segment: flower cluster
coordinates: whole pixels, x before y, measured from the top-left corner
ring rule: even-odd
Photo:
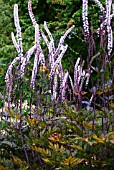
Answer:
[[[18,53],[18,57],[16,57],[10,65],[7,71],[5,79],[6,79],[6,82],[7,86],[10,86],[11,82],[10,82],[12,71],[12,69],[15,63],[20,60],[22,64],[23,58],[23,52],[22,43],[21,28],[19,23],[18,12],[18,6],[16,3],[14,6],[14,21],[17,33],[17,42],[16,40],[13,31],[11,34],[13,43]]]
[[[90,75],[87,71],[86,73],[84,69],[83,71],[83,63],[80,62],[80,58],[78,58],[75,65],[74,72],[74,84],[73,82],[70,76],[71,75],[69,75],[71,86],[74,92],[75,94],[75,92],[78,93],[79,98],[80,96],[81,91],[82,92],[83,85],[86,78],[86,84],[87,86],[89,81]]]
[[[34,59],[34,63],[32,73],[30,84],[33,88],[34,90],[35,86],[36,77],[38,70],[38,66],[40,63],[40,67],[44,67],[48,68],[49,67],[50,72],[49,73],[49,78],[53,85],[52,95],[51,98],[53,99],[57,99],[57,95],[58,79],[60,80],[59,87],[60,85],[60,91],[59,95],[61,95],[62,101],[65,97],[66,84],[68,76],[68,72],[66,73],[64,72],[62,67],[61,60],[64,55],[66,51],[68,46],[67,45],[63,45],[64,41],[67,36],[72,30],[75,27],[73,26],[67,30],[63,36],[62,35],[58,44],[57,48],[55,48],[53,36],[52,35],[48,28],[46,21],[44,23],[44,28],[47,34],[47,37],[45,34],[42,30],[39,29],[39,26],[36,21],[34,15],[32,11],[32,7],[31,0],[29,0],[28,3],[28,9],[30,17],[32,21],[33,25],[35,29],[35,45],[28,50],[25,54],[24,56],[23,56],[21,32],[18,15],[18,6],[16,3],[14,6],[14,15],[15,25],[17,33],[17,38],[18,42],[17,43],[14,35],[12,32],[12,40],[17,51],[18,55],[18,57],[14,58],[7,71],[5,79],[7,86],[9,90],[8,90],[9,100],[10,102],[10,97],[12,89],[13,78],[12,69],[13,69],[15,64],[18,63],[18,68],[20,71],[19,79],[20,78],[22,78],[23,79],[25,75],[25,69],[30,59],[30,58],[33,54],[35,55]],[[48,56],[49,58],[49,62],[47,67],[46,65],[45,56],[42,49],[40,41],[41,37],[41,35],[44,40],[48,48],[49,52]]]
[[[94,0],[94,1],[99,7],[102,13],[102,22],[100,26],[97,31],[98,35],[102,33],[103,36],[106,33],[105,28],[106,26],[108,38],[107,42],[108,40],[107,44],[108,56],[110,56],[112,51],[113,45],[113,34],[111,24],[111,20],[114,16],[114,4],[112,4],[112,0],[107,0],[105,1],[106,7],[103,7],[102,3],[98,0]],[[88,40],[90,34],[89,29],[88,15],[87,11],[88,13],[88,0],[83,0],[82,16],[83,20],[84,35],[86,40]],[[112,9],[112,13],[111,15],[111,11]]]
[[[22,43],[21,28],[19,23],[18,10],[18,6],[16,3],[14,6],[14,21],[17,33],[16,38],[17,36],[17,42],[16,40],[13,31],[11,34],[13,43],[18,53],[18,57],[15,58],[10,65],[7,71],[5,79],[7,87],[8,87],[8,100],[10,104],[10,94],[12,90],[12,80],[13,76],[12,74],[12,70],[16,62],[17,64],[17,61],[20,61],[20,65],[22,63],[24,58],[23,57],[23,52]]]
[[[98,4],[100,8],[103,13],[104,16],[105,14],[105,18],[106,19],[102,20],[101,26],[100,24],[100,28],[98,28],[98,35],[99,35],[101,31],[103,35],[107,32],[105,32],[105,26],[107,30],[108,40],[107,45],[108,55],[110,56],[112,51],[113,45],[113,34],[111,25],[111,21],[114,16],[112,0],[107,0],[105,1],[106,5],[106,7],[104,8],[101,3],[96,0],[94,0],[96,4],[97,3]],[[112,13],[111,15],[111,11],[112,9]]]

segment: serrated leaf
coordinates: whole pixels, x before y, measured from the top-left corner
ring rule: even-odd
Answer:
[[[28,123],[32,124],[36,123],[34,124],[38,124],[39,122],[40,121],[34,118],[30,118],[29,116],[26,116],[26,118],[28,122]]]
[[[61,154],[62,153],[65,151],[65,147],[62,146],[64,145],[61,145],[60,150]]]
[[[49,148],[54,149],[54,147],[52,143],[50,141],[49,143]]]
[[[83,126],[85,126],[89,128],[91,131],[92,129],[92,124],[91,123],[83,122],[83,124],[82,122]]]
[[[70,144],[71,148],[77,149],[81,151],[85,152],[85,151],[81,146],[75,145],[71,145]]]
[[[10,111],[6,105],[4,107],[6,112],[13,117],[16,115],[14,113],[13,110],[10,109]]]
[[[104,145],[104,140],[100,139],[102,138],[96,137],[98,136],[94,134],[93,137],[98,143],[103,143]]]
[[[48,139],[53,142],[59,141],[60,138],[62,134],[60,133],[54,133],[52,137],[51,135]]]
[[[75,164],[79,164],[85,160],[84,158],[80,159],[81,158],[77,158],[70,156],[68,158],[63,160],[61,163],[63,165],[67,165],[67,166],[71,165],[75,163]]]
[[[33,148],[31,149],[37,152],[38,152],[44,156],[44,155],[48,155],[48,153],[45,149],[38,147],[32,147],[34,146],[30,147]]]
[[[42,158],[43,161],[47,163],[48,163],[52,162],[47,158]]]
[[[59,148],[59,145],[58,144],[54,144],[55,151],[56,150],[60,149]]]

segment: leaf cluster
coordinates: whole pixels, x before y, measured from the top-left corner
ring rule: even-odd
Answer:
[[[94,120],[94,111],[89,111],[83,110],[76,112],[75,107],[69,106],[65,103],[59,106],[59,108],[55,107],[57,103],[56,102],[54,107],[48,105],[48,109],[38,108],[37,116],[34,108],[33,113],[30,118],[29,112],[21,117],[16,114],[16,109],[9,111],[7,107],[5,107],[5,110],[8,114],[8,118],[2,117],[1,124],[1,136],[0,141],[1,153],[1,168],[24,169],[35,169],[40,168],[49,169],[83,169],[89,169],[91,165],[95,169],[112,169],[113,159],[113,154],[114,134],[112,130],[112,120],[113,112],[107,112],[108,123],[105,119],[102,112],[96,110],[96,117]],[[26,157],[24,151],[26,150],[30,162],[27,162]],[[105,130],[104,132],[102,128],[104,126]],[[26,108],[22,109],[26,111]]]

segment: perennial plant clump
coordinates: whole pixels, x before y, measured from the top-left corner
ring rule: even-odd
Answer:
[[[1,123],[0,152],[1,156],[0,161],[0,169],[39,169],[57,169],[61,170],[64,169],[78,169],[76,170],[86,169],[90,170],[97,169],[114,169],[114,153],[113,149],[114,141],[114,94],[113,96],[114,87],[113,82],[114,74],[112,58],[114,54],[113,51],[113,29],[111,23],[114,16],[114,6],[111,0],[105,0],[105,8],[99,0],[94,0],[94,2],[100,9],[102,16],[101,23],[96,32],[92,26],[92,22],[88,20],[88,0],[82,0],[82,10],[83,30],[84,40],[87,46],[87,61],[84,61],[81,56],[76,59],[73,75],[63,67],[62,60],[64,57],[68,47],[66,43],[67,36],[71,34],[75,26],[71,26],[61,37],[57,45],[53,36],[48,27],[48,23],[44,20],[43,28],[41,29],[35,18],[32,9],[32,4],[31,0],[28,0],[28,10],[34,29],[35,35],[34,37],[35,41],[33,46],[24,54],[23,50],[22,35],[18,14],[18,5],[14,4],[14,22],[16,30],[16,37],[12,31],[11,35],[14,46],[17,52],[17,55],[9,65],[5,76],[6,88],[5,98],[2,93],[0,95],[3,105],[0,111],[1,116],[0,119]],[[94,81],[94,74],[97,77]],[[99,45],[99,49],[95,46]],[[41,45],[43,41],[44,46]]]

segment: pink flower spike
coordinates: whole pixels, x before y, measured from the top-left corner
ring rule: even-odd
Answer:
[[[35,19],[34,15],[32,11],[32,4],[31,0],[28,0],[28,9],[29,15],[32,21],[34,28],[37,23]]]
[[[89,27],[88,16],[88,0],[83,0],[82,14],[83,23],[84,33],[85,39],[88,39],[89,37],[89,33],[90,35],[89,31]]]
[[[63,101],[65,98],[65,94],[66,90],[65,92],[66,88],[66,84],[68,77],[69,73],[67,71],[64,76],[63,80],[60,87],[61,95],[61,100]]]
[[[67,45],[65,46],[64,47],[62,51],[57,59],[54,64],[50,72],[50,76],[52,79],[53,74],[54,76],[55,70],[57,66],[61,60],[67,49],[68,45]]]
[[[18,47],[18,56],[21,57],[23,56],[23,50],[22,45],[22,41],[21,28],[19,23],[18,10],[18,6],[16,3],[14,6],[14,21],[17,33],[17,39],[18,43],[17,41]],[[15,43],[14,36],[13,37],[13,42]],[[16,45],[17,44],[15,44],[15,45]]]
[[[94,1],[100,8],[101,12],[105,11],[105,9],[99,0],[94,0]]]

